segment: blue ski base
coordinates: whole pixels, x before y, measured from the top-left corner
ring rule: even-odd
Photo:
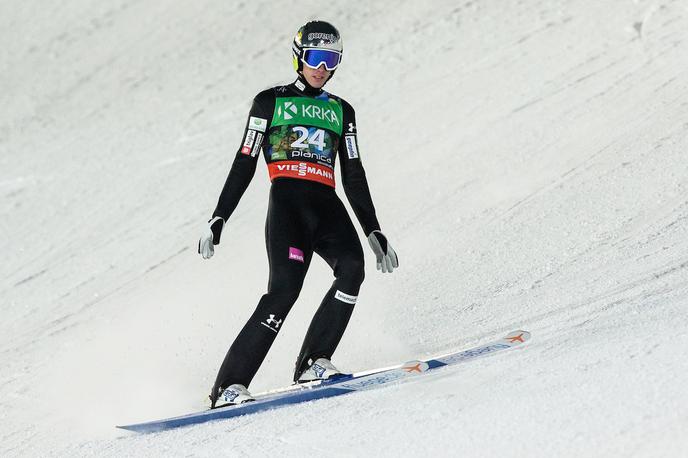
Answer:
[[[207,422],[212,420],[229,418],[256,413],[319,399],[323,399],[378,387],[444,366],[457,364],[512,348],[522,344],[530,338],[530,333],[526,331],[515,331],[501,339],[466,350],[423,361],[412,361],[395,368],[357,374],[346,375],[319,383],[295,387],[258,397],[256,401],[193,413],[186,415],[142,423],[119,426],[117,428],[143,433],[156,432],[179,427]]]

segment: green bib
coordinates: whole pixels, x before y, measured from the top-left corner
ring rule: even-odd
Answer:
[[[332,131],[341,136],[342,132],[343,114],[342,104],[338,101],[333,99],[325,100],[316,99],[305,97],[277,97],[271,125],[273,127],[291,125],[297,125],[318,127]]]

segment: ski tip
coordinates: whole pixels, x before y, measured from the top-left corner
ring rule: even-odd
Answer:
[[[161,431],[165,429],[158,425],[138,424],[134,424],[130,425],[116,425],[115,428],[132,432],[137,433],[148,433]]]
[[[502,339],[507,341],[511,344],[518,344],[523,343],[530,339],[531,335],[532,334],[528,331],[521,330],[517,330],[510,333]]]
[[[117,425],[116,424],[115,428],[132,432],[139,433],[143,433],[156,431],[161,429],[154,427],[156,426],[144,423],[139,424]]]

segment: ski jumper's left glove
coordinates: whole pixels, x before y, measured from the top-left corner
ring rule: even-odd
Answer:
[[[220,243],[221,232],[222,232],[225,222],[223,218],[217,216],[208,221],[208,225],[199,240],[198,253],[205,259],[211,258],[214,254],[214,246]]]
[[[377,262],[377,270],[382,270],[383,273],[389,272],[393,272],[393,269],[399,266],[397,254],[388,242],[385,236],[378,230],[374,230],[369,234],[368,239],[371,248],[375,254]]]

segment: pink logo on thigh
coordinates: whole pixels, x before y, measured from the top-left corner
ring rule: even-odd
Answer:
[[[304,255],[303,251],[297,248],[293,247],[289,247],[289,259],[298,261],[303,263],[304,261]]]

